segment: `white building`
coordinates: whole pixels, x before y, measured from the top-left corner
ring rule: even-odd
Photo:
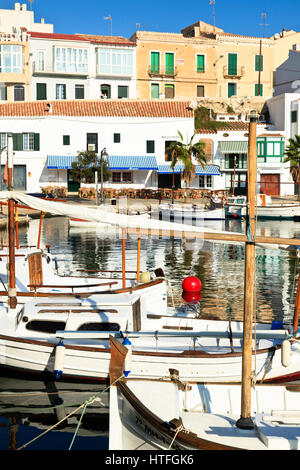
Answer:
[[[75,34],[76,35],[54,34],[30,32],[30,44],[32,71],[31,86],[32,100],[76,99],[125,98],[136,98],[136,44],[124,38]]]
[[[78,152],[93,148],[99,156],[104,147],[107,151],[111,172],[111,181],[107,184],[112,187],[157,188],[160,183],[160,166],[170,166],[170,162],[166,162],[165,150],[171,140],[177,140],[179,129],[187,141],[194,134],[194,114],[188,102],[177,102],[173,100],[151,100],[147,101],[127,100],[75,100],[59,100],[50,102],[44,101],[0,104],[0,137],[2,174],[6,158],[6,143],[7,133],[13,133],[15,161],[14,187],[29,193],[41,192],[41,187],[52,185],[67,186],[70,192],[78,189],[69,175],[72,163]],[[168,175],[172,173],[169,167]]]
[[[14,10],[0,9],[0,32],[9,34],[16,33],[20,30],[24,29],[28,31],[32,31],[46,33],[53,33],[53,24],[49,24],[45,23],[45,19],[41,18],[39,23],[36,23],[34,17],[34,13],[32,10],[28,10],[26,3],[22,3],[16,2],[14,5]]]

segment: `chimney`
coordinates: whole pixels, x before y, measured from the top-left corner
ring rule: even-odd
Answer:
[[[45,19],[43,18],[41,18],[41,22],[40,20],[41,24],[44,24],[45,23]]]
[[[20,11],[20,7],[21,7],[20,3],[15,3],[15,9],[16,11]]]
[[[26,4],[22,4],[21,9],[22,11],[26,11],[27,9],[27,5]]]

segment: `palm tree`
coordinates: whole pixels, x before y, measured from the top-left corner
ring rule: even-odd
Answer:
[[[176,163],[177,165],[178,160],[182,163],[184,167],[182,175],[182,178],[185,182],[186,191],[186,195],[185,199],[187,203],[189,199],[189,193],[190,183],[195,176],[195,166],[193,162],[193,156],[199,165],[200,164],[203,168],[206,163],[205,144],[201,142],[193,143],[195,135],[194,133],[193,135],[188,143],[184,143],[184,140],[182,135],[178,130],[178,134],[180,138],[180,141],[174,142],[166,149],[166,153],[171,157],[171,168],[174,170]]]
[[[285,153],[286,157],[284,161],[284,162],[288,162],[289,161],[291,165],[291,172],[293,179],[296,184],[298,184],[298,198],[300,201],[300,135],[295,135],[295,137],[293,138],[288,139],[289,143],[284,153]]]

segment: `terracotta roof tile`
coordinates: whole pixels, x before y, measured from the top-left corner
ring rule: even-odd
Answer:
[[[106,36],[83,34],[78,33],[74,34],[65,34],[47,33],[35,32],[29,31],[28,33],[32,38],[43,39],[58,40],[81,41],[88,42],[97,43],[131,45],[136,45],[136,43],[129,40],[123,37],[119,36]]]
[[[16,102],[0,104],[0,117],[32,117],[49,116],[63,116],[86,117],[90,116],[117,117],[173,117],[194,118],[194,111],[189,107],[190,102],[186,101],[162,100],[150,100],[146,101],[136,100],[112,100],[100,99],[98,100],[66,100],[44,101],[20,102]],[[51,107],[51,112],[48,111]]]
[[[226,121],[224,122],[220,121],[216,121],[218,127],[214,129],[204,128],[200,128],[195,130],[195,133],[200,134],[215,134],[219,131],[248,131],[249,129],[249,123],[241,121]]]

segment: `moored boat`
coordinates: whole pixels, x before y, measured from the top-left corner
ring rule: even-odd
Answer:
[[[272,203],[272,199],[270,195],[258,194],[257,197],[257,202],[256,215],[258,219],[293,220],[300,220],[300,205],[296,203]],[[246,196],[231,196],[226,199],[224,207],[225,211],[225,217],[232,218],[245,218],[247,215],[247,200]]]

